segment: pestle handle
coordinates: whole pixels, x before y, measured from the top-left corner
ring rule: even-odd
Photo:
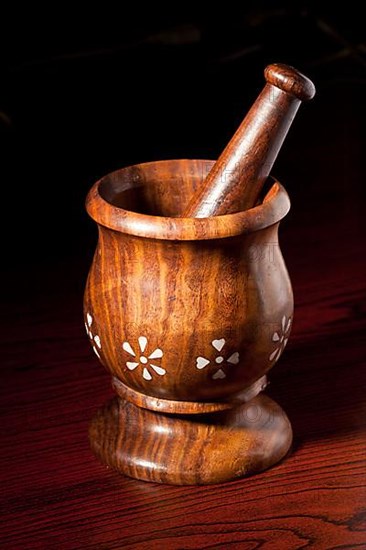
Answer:
[[[312,81],[293,67],[283,64],[271,64],[266,67],[264,71],[264,75],[267,83],[276,87],[302,101],[307,101],[313,98],[315,94],[315,87]]]
[[[184,217],[208,217],[231,213],[252,208],[257,203],[260,192],[268,176],[301,102],[309,100],[315,95],[315,86],[308,78],[292,67],[282,64],[270,64],[264,71],[266,82],[265,86],[229,143],[211,170],[200,189],[195,195],[183,214]]]

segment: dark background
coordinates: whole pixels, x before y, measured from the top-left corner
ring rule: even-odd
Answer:
[[[2,70],[3,77],[0,92],[1,180],[2,198],[2,253],[6,282],[3,286],[6,301],[28,292],[56,292],[48,271],[54,265],[61,285],[71,284],[81,293],[95,242],[96,230],[84,211],[85,196],[94,181],[106,173],[133,163],[170,158],[216,158],[227,142],[263,86],[263,69],[270,62],[291,63],[316,82],[317,96],[310,104],[302,106],[273,171],[290,193],[294,207],[288,221],[299,209],[311,213],[311,202],[321,200],[327,217],[327,206],[332,200],[332,180],[335,176],[340,183],[334,193],[343,193],[341,217],[347,216],[348,201],[361,202],[364,177],[363,146],[365,139],[366,44],[363,18],[350,1],[330,10],[312,3],[250,2],[238,7],[225,7],[208,11],[172,6],[170,11],[135,6],[124,11],[122,6],[114,12],[104,7],[89,7],[80,13],[54,4],[47,8],[23,7],[3,19]],[[357,176],[350,179],[350,166]]]

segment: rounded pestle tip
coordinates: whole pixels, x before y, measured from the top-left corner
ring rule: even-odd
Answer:
[[[267,82],[292,95],[296,96],[299,100],[304,101],[310,100],[314,97],[316,90],[312,81],[294,68],[285,64],[276,63],[267,66],[264,72],[264,75]]]

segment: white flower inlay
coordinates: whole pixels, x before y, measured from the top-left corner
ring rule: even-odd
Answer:
[[[102,346],[101,345],[101,341],[99,335],[93,335],[92,328],[91,330],[91,326],[93,323],[93,318],[91,314],[87,312],[86,317],[85,326],[87,334],[90,338],[93,350],[99,359],[100,359],[100,355],[98,349],[101,350]]]
[[[232,353],[226,360],[220,353],[224,347],[226,342],[224,338],[220,339],[214,339],[211,343],[212,345],[217,351],[219,353],[214,360],[214,361],[218,366],[225,362],[230,365],[235,365],[239,363],[239,352]],[[196,368],[201,370],[211,363],[211,360],[210,360],[200,356],[196,358]],[[226,378],[226,374],[222,367],[215,371],[211,378],[215,380]]]
[[[288,341],[289,332],[291,327],[292,320],[291,317],[288,318],[284,315],[281,322],[281,328],[278,332],[274,332],[272,336],[272,341],[276,343],[277,345],[276,349],[270,354],[269,359],[271,361],[277,361],[284,349]]]
[[[157,348],[148,355],[144,353],[146,349],[148,343],[148,339],[144,336],[140,336],[138,339],[140,353],[136,354],[129,342],[125,341],[122,345],[123,350],[127,352],[130,355],[137,359],[134,361],[126,361],[126,365],[128,369],[132,371],[136,369],[140,364],[144,365],[142,373],[143,378],[148,381],[152,380],[152,376],[153,372],[154,372],[160,376],[166,375],[166,370],[163,368],[151,362],[150,360],[159,359],[163,358],[163,351],[159,348]]]

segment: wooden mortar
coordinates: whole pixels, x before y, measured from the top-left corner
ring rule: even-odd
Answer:
[[[126,168],[108,175],[94,185],[87,198],[87,211],[98,225],[99,239],[86,287],[84,305],[85,325],[94,351],[111,375],[117,397],[96,414],[90,428],[91,446],[101,461],[128,476],[150,481],[178,484],[200,484],[221,482],[263,470],[280,460],[291,447],[292,433],[288,418],[278,405],[260,393],[266,385],[266,374],[279,358],[288,340],[293,316],[293,296],[290,282],[278,243],[278,225],[291,206],[284,188],[275,180],[261,204],[247,211],[209,218],[179,218],[215,163],[203,160],[175,160],[149,163]]]

